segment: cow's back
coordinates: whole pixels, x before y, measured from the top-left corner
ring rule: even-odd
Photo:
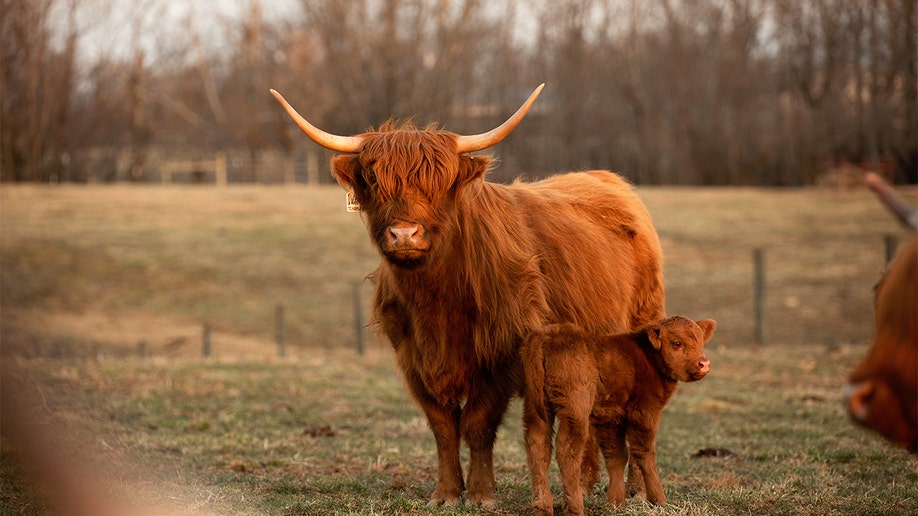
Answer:
[[[877,333],[876,341],[900,342],[902,346],[918,351],[918,238],[914,238],[902,246],[890,265],[887,273],[878,287],[875,310],[875,321]],[[918,366],[918,361],[913,361],[913,365]]]
[[[547,286],[546,298],[550,307],[549,322],[572,321],[590,331],[622,333],[661,318],[665,315],[661,247],[650,214],[629,183],[616,174],[604,170],[560,175],[535,183],[512,185],[525,217]]]

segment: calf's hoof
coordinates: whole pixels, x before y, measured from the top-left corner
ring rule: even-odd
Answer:
[[[626,482],[625,489],[627,496],[643,500],[646,499],[646,494],[642,485],[637,484],[632,482]]]
[[[666,499],[665,495],[660,495],[656,496],[647,496],[647,500],[650,504],[663,507],[667,505]]]
[[[624,491],[619,491],[617,492],[611,492],[607,493],[606,499],[606,503],[614,507],[621,508],[626,505],[626,499]]]
[[[532,512],[533,516],[553,516],[554,512],[553,506],[551,500],[541,500],[539,501],[534,501],[532,504]]]
[[[578,507],[565,506],[563,512],[563,516],[584,516],[584,510],[582,506],[578,508]]]

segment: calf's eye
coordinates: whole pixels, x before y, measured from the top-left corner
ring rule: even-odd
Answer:
[[[683,344],[682,343],[678,341],[674,341],[673,343],[672,341],[672,346],[674,349],[678,349],[682,348]]]

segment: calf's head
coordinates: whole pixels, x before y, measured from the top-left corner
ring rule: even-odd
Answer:
[[[482,134],[467,136],[431,128],[419,129],[410,124],[386,123],[377,130],[354,136],[337,136],[318,129],[304,119],[275,91],[271,91],[300,129],[315,142],[329,149],[345,153],[332,159],[332,172],[337,181],[358,203],[366,221],[372,240],[386,260],[396,266],[406,268],[421,267],[438,255],[450,252],[445,245],[456,232],[456,208],[460,194],[471,184],[482,179],[489,166],[489,158],[469,154],[497,144],[519,124],[545,85],[540,85],[514,115],[498,127]]]
[[[704,319],[697,322],[685,317],[675,316],[649,325],[646,329],[649,340],[654,349],[658,351],[661,359],[661,366],[664,372],[670,379],[686,382],[692,382],[702,379],[710,370],[710,363],[704,352],[704,344],[711,339],[717,323],[712,319]]]

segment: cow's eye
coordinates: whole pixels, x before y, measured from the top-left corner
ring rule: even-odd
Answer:
[[[372,186],[376,185],[376,175],[372,168],[363,168],[363,178],[367,185]]]
[[[681,349],[683,345],[681,342],[677,341],[673,341],[672,343],[672,347],[675,349]]]

